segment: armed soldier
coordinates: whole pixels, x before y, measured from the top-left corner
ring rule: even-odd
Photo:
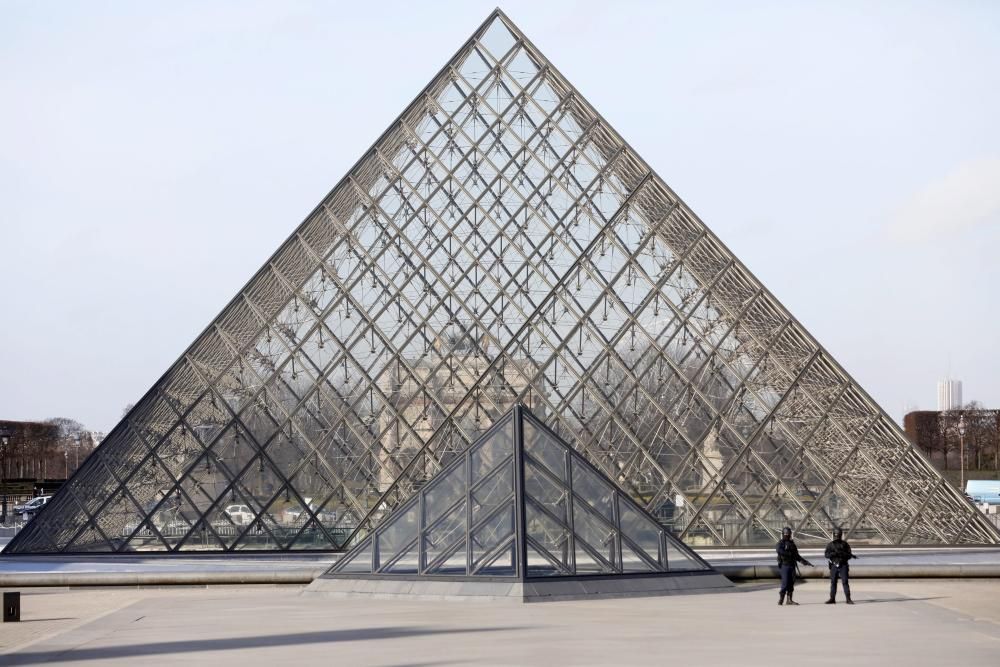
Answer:
[[[852,553],[850,545],[842,538],[844,532],[839,527],[834,530],[834,540],[829,543],[825,550],[825,556],[829,562],[831,587],[830,592],[830,597],[825,604],[835,604],[838,577],[842,582],[843,589],[847,604],[854,604],[851,598],[849,582],[849,560],[857,557]]]
[[[799,605],[793,599],[796,566],[800,562],[808,566],[813,566],[810,562],[800,556],[796,545],[792,538],[792,529],[786,526],[782,532],[782,538],[776,548],[781,579],[781,586],[778,605],[783,605],[787,594],[788,605]]]

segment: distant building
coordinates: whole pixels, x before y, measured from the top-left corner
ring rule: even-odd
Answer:
[[[962,398],[962,382],[958,380],[952,380],[948,379],[937,382],[937,407],[938,411],[944,411],[960,409],[963,405]]]
[[[10,434],[6,444],[0,443],[0,493],[16,496],[33,496],[39,481],[44,489],[53,489],[52,484],[45,488],[44,481],[65,478],[65,457],[60,447],[58,427],[50,423],[0,420],[0,427],[7,429]]]

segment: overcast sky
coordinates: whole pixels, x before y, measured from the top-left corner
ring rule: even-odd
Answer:
[[[6,2],[0,14],[0,419],[72,418],[106,431],[158,378],[484,19],[495,2]],[[858,381],[898,420],[905,406],[935,409],[935,382],[948,374],[964,381],[965,398],[1000,406],[1000,2],[560,3],[504,2],[508,15]]]

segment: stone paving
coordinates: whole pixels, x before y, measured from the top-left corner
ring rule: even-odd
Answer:
[[[209,664],[220,666],[333,664],[393,666],[438,665],[769,665],[981,665],[1000,665],[1000,580],[865,580],[855,583],[856,606],[822,604],[828,590],[820,581],[800,585],[797,595],[801,607],[777,607],[774,585],[740,585],[733,592],[651,598],[514,605],[483,602],[443,602],[318,598],[302,595],[299,587],[213,587],[205,589],[38,589],[24,592],[22,624],[0,626],[0,655],[0,665],[112,665]]]

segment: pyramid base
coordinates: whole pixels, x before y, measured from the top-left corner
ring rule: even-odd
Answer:
[[[641,597],[708,592],[734,587],[724,575],[713,572],[695,572],[674,575],[594,576],[543,580],[535,579],[524,582],[495,579],[480,581],[467,580],[455,581],[422,578],[322,577],[315,580],[303,592],[308,595],[316,594],[342,598],[359,597],[382,599],[531,602]]]

